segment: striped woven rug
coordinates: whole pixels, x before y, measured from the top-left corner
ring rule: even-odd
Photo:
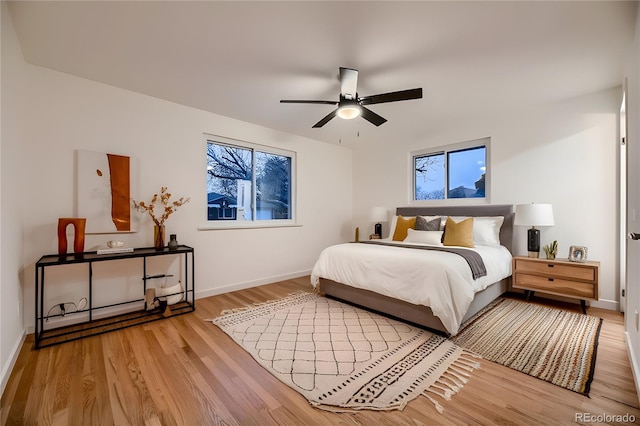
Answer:
[[[499,299],[467,322],[457,336],[451,338],[454,342],[486,359],[579,393],[588,396],[595,368],[598,339],[602,322],[602,318],[532,304],[510,299]]]

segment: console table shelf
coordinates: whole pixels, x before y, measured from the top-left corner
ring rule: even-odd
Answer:
[[[178,294],[182,294],[182,301],[169,306],[172,316],[195,311],[194,258],[194,248],[180,244],[176,249],[135,248],[133,252],[102,254],[95,252],[87,252],[77,255],[73,254],[59,255],[45,255],[35,263],[35,348],[37,349],[104,333],[111,331],[166,318],[163,314],[156,310],[148,311],[144,309],[134,309],[121,314],[110,315],[104,312],[100,316],[100,311],[109,308],[144,302],[144,297],[118,303],[94,306],[93,295],[93,263],[138,258],[142,259],[143,272],[142,277],[142,291],[141,296],[145,295],[148,280],[164,277],[165,275],[148,276],[147,271],[147,261],[148,257],[167,256],[182,256],[184,263],[184,270],[181,275],[184,279],[184,287]],[[45,269],[49,267],[62,266],[73,264],[88,264],[88,300],[87,308],[67,314],[83,314],[88,315],[88,319],[71,325],[62,326],[44,330],[45,320],[52,316],[45,315],[44,301],[45,285]]]

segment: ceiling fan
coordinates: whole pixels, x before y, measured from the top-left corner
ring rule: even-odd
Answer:
[[[358,70],[340,67],[339,77],[341,86],[341,90],[339,101],[312,100],[281,100],[280,103],[326,104],[338,105],[338,107],[311,127],[316,128],[322,127],[337,115],[339,117],[345,119],[352,119],[360,116],[376,126],[379,126],[387,121],[387,120],[364,106],[368,105],[393,102],[422,98],[422,88],[411,89],[381,94],[369,96],[359,97],[357,91]]]

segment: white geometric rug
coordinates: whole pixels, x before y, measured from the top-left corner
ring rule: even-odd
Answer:
[[[304,396],[313,406],[332,411],[348,411],[365,409],[378,410],[402,409],[410,401],[422,395],[430,399],[441,413],[442,407],[435,398],[446,400],[459,391],[467,381],[472,370],[479,367],[476,356],[442,337],[416,327],[343,303],[308,292],[299,292],[280,300],[226,312],[211,321],[220,328],[249,353],[260,364],[280,380]]]

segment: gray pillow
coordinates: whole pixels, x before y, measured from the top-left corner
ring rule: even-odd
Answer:
[[[431,218],[427,219],[426,217],[420,216],[416,216],[416,222],[415,229],[422,231],[440,231],[441,218],[439,216],[435,218]]]

